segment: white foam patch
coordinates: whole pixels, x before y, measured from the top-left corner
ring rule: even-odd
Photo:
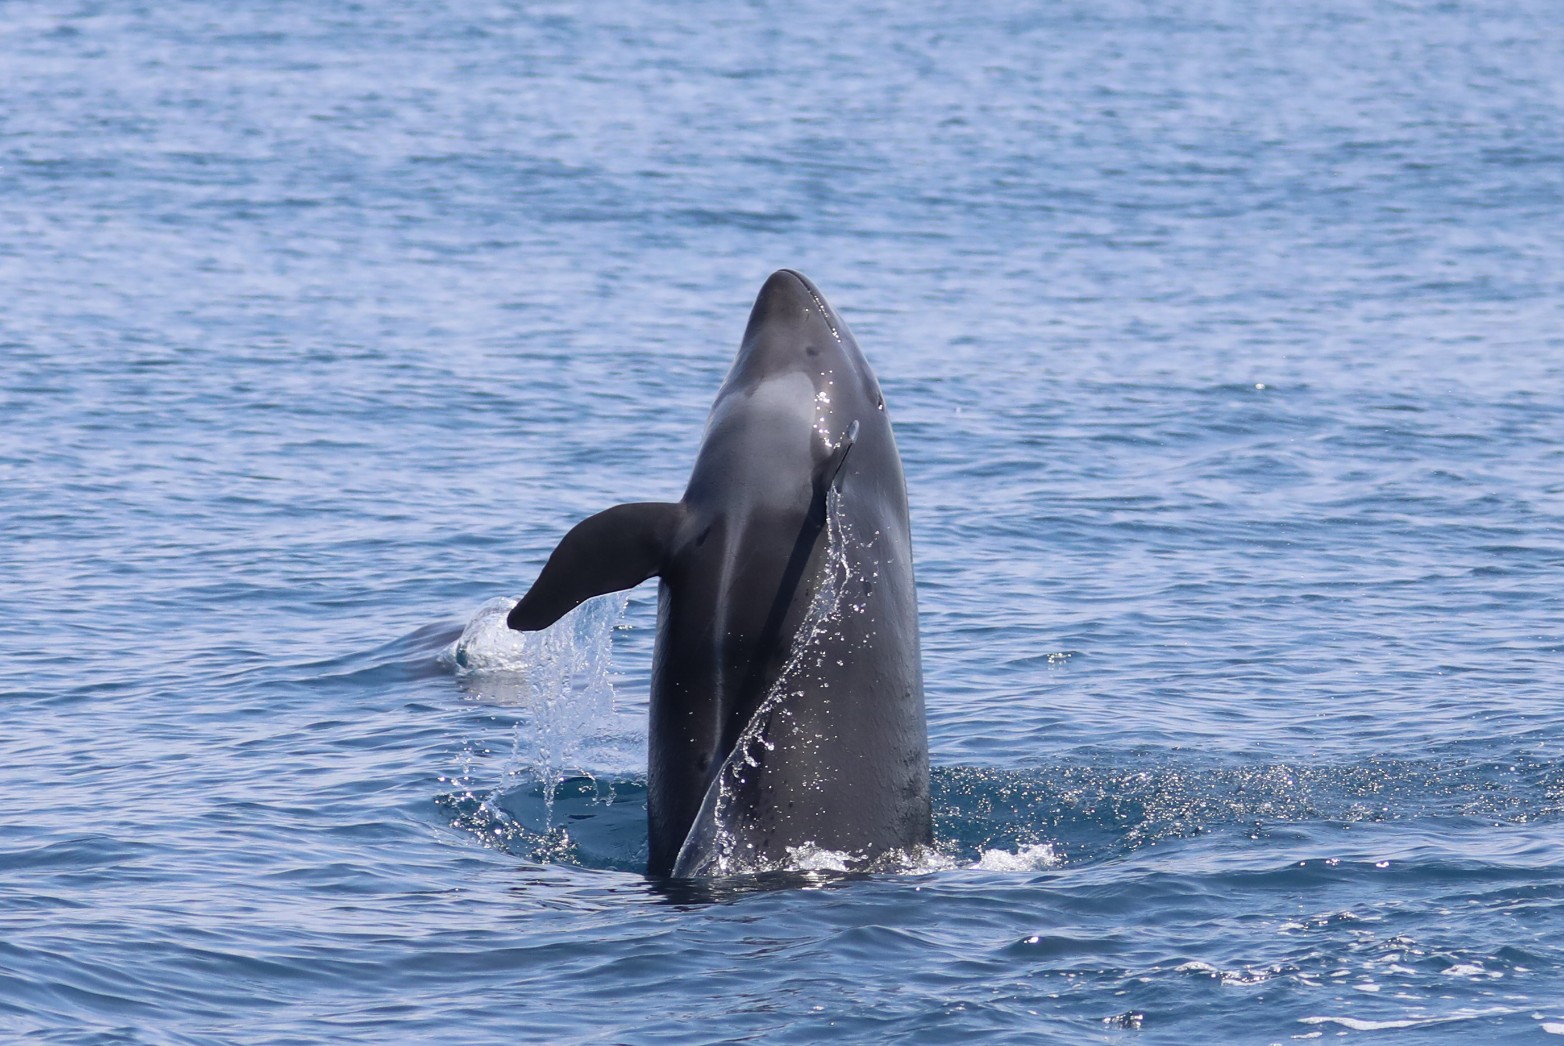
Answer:
[[[772,872],[909,874],[917,875],[966,870],[1009,872],[1032,872],[1057,867],[1063,860],[1051,843],[1026,845],[1014,851],[996,849],[984,851],[976,861],[964,861],[933,848],[917,847],[909,851],[891,851],[870,860],[860,853],[833,850],[808,842],[797,846],[789,847],[786,858],[773,862],[757,862],[731,867],[721,874],[736,875]]]
[[[1564,1023],[1558,1022],[1543,1022],[1540,1026],[1545,1033],[1564,1036]]]
[[[1213,976],[1220,976],[1221,971],[1213,965],[1199,960],[1194,960],[1178,965],[1173,972],[1184,973],[1194,973],[1207,974]]]
[[[1415,1027],[1439,1022],[1437,1020],[1419,1019],[1379,1020],[1371,1020],[1348,1017],[1312,1016],[1299,1019],[1301,1023],[1313,1025],[1320,1024],[1334,1024],[1356,1031],[1373,1031]]]
[[[972,868],[978,870],[1008,872],[1026,872],[1050,869],[1058,866],[1062,860],[1054,846],[1047,842],[1023,847],[1016,851],[992,850],[984,851]]]
[[[847,852],[829,850],[810,843],[800,846],[787,848],[789,856],[785,866],[790,870],[808,872],[849,872],[854,864],[854,855]]]
[[[1062,863],[1062,858],[1051,843],[1041,843],[1021,847],[1013,851],[995,849],[983,851],[976,861],[964,861],[936,849],[924,848],[905,856],[905,862],[899,870],[914,874],[924,874],[965,870],[1008,872],[1030,872],[1054,868]]]

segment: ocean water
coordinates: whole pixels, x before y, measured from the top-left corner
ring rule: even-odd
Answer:
[[[44,1043],[1550,1042],[1564,1027],[1564,20],[1547,0],[896,4],[160,3],[41,0],[5,6],[0,36],[0,1039]],[[844,877],[820,854],[792,874],[674,884],[643,877],[646,695],[656,592],[599,601],[534,641],[492,627],[571,522],[614,502],[677,498],[756,289],[782,265],[808,272],[853,326],[884,387],[907,470],[916,547],[940,856],[907,873]]]

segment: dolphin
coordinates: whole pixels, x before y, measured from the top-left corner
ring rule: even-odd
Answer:
[[[928,751],[910,527],[903,469],[879,384],[850,330],[812,282],[793,270],[779,270],[766,281],[756,299],[736,358],[715,400],[686,490],[678,502],[621,504],[585,519],[566,534],[506,621],[513,630],[542,630],[588,598],[660,578],[648,732],[648,874],[698,877],[792,868],[812,850],[845,854],[852,867],[871,867],[931,842]]]

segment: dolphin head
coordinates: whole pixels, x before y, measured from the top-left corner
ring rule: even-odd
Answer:
[[[783,269],[771,274],[756,298],[740,348],[723,390],[753,389],[760,384],[797,375],[807,378],[813,390],[816,432],[828,447],[837,444],[854,422],[870,423],[870,414],[885,410],[879,385],[849,328],[810,279],[793,270]]]

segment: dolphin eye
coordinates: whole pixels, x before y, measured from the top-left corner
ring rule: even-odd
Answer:
[[[882,411],[885,409],[883,395],[880,395],[877,399],[877,410]]]

